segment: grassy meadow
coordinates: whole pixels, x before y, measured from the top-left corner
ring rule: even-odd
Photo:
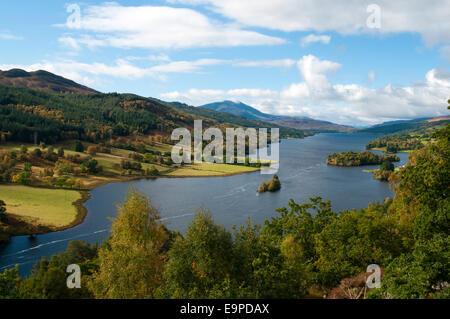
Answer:
[[[257,171],[260,169],[258,168],[239,165],[232,165],[212,163],[201,163],[199,164],[188,164],[181,167],[173,171],[169,172],[164,175],[168,176],[185,177],[206,176],[224,176],[243,173]]]
[[[59,228],[64,227],[72,223],[77,218],[77,209],[73,203],[81,198],[80,192],[72,190],[38,188],[26,186],[14,185],[0,185],[0,196],[7,204],[7,212],[27,222],[46,226]]]

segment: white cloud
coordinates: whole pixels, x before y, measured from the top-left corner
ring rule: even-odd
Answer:
[[[75,41],[78,46],[84,45],[90,48],[102,46],[121,48],[181,48],[214,46],[218,47],[262,45],[272,45],[284,43],[284,39],[265,35],[257,32],[242,29],[235,24],[231,24],[215,21],[192,9],[158,6],[122,6],[116,3],[104,3],[106,4],[89,6],[82,10],[80,24],[67,23],[62,26],[82,35],[76,36],[63,36],[61,41],[73,45]]]
[[[66,47],[75,51],[77,51],[81,49],[80,45],[79,45],[78,41],[71,37],[65,36],[63,37],[61,37],[58,39],[59,43]]]
[[[317,43],[317,42],[325,44],[329,44],[331,39],[331,37],[327,35],[319,35],[311,34],[307,36],[302,38],[300,42],[302,47],[304,47],[312,43]]]
[[[292,59],[280,59],[278,60],[270,60],[248,61],[236,61],[232,63],[233,66],[244,67],[283,67],[287,68],[292,66],[295,65],[296,61]]]
[[[0,69],[20,68],[28,71],[45,70],[85,84],[89,84],[90,80],[89,76],[109,76],[118,78],[135,79],[150,77],[165,80],[165,74],[170,73],[189,73],[198,72],[202,67],[225,63],[225,60],[207,59],[202,59],[191,61],[177,61],[156,65],[149,67],[140,67],[135,65],[124,59],[117,59],[114,63],[110,65],[103,63],[84,63],[71,60],[63,60],[54,62],[46,61],[29,65],[20,65],[6,64],[0,65]]]
[[[375,2],[381,9],[381,29],[369,29],[365,23],[370,14],[366,10],[371,1],[351,0],[251,0],[171,0],[172,3],[201,4],[226,17],[234,20],[246,26],[252,26],[285,31],[313,31],[320,32],[335,31],[342,34],[357,34],[365,32],[395,33],[404,32],[420,33],[428,45],[445,42],[450,42],[450,21],[448,13],[450,9],[450,0],[434,0],[430,1],[416,0],[379,0]]]
[[[312,55],[308,55],[301,58],[297,63],[299,71],[305,82],[292,84],[290,87],[281,92],[281,97],[296,98],[305,98],[316,99],[329,98],[333,97],[333,92],[331,84],[328,80],[326,75],[339,69],[342,66],[338,63],[319,59]]]
[[[305,81],[294,83],[280,91],[276,91],[257,88],[246,88],[226,90],[208,90],[192,89],[186,92],[170,92],[159,95],[164,99],[183,101],[196,105],[208,103],[216,100],[231,99],[237,99],[249,104],[264,112],[275,114],[280,114],[298,116],[306,116],[346,124],[361,125],[378,123],[384,121],[400,119],[410,119],[420,117],[446,115],[446,102],[450,95],[450,74],[445,68],[433,69],[425,74],[425,81],[414,83],[408,86],[394,87],[390,85],[373,89],[356,84],[332,84],[327,77],[329,73],[337,70],[342,67],[339,63],[319,59],[311,54],[301,58],[297,63],[300,75]]]
[[[148,69],[152,72],[161,73],[190,73],[198,71],[201,67],[206,66],[210,66],[222,64],[227,63],[227,60],[211,59],[201,59],[193,61],[176,61],[165,64],[161,64]]]
[[[145,61],[145,60],[149,61],[160,62],[160,61],[167,62],[171,60],[169,56],[166,54],[158,54],[160,55],[156,55],[140,56],[128,56],[126,59],[130,61]]]
[[[160,93],[160,97],[166,99],[176,101],[181,101],[191,103],[196,105],[205,104],[215,100],[221,99],[221,97],[226,97],[230,100],[238,100],[232,97],[237,97],[260,98],[262,97],[267,98],[274,98],[278,97],[278,92],[270,90],[258,89],[248,89],[244,88],[240,89],[222,90],[198,89],[193,88],[185,92],[174,91],[161,94]]]
[[[0,31],[0,39],[5,40],[23,40],[23,38],[19,36],[14,35],[8,31]]]
[[[271,60],[253,61],[239,60],[241,61],[218,59],[201,59],[189,61],[171,61],[168,55],[162,55],[138,57],[133,56],[122,59],[117,59],[111,64],[100,63],[96,62],[92,63],[84,63],[72,60],[45,61],[28,65],[6,64],[0,65],[0,69],[7,70],[5,69],[20,68],[28,71],[45,70],[57,74],[81,83],[88,85],[99,82],[94,81],[92,77],[105,76],[128,79],[154,78],[165,81],[167,74],[176,73],[200,73],[205,68],[218,65],[231,65],[235,67],[286,67],[296,63],[296,60]],[[152,65],[147,67],[143,67],[133,64],[133,61],[149,61]]]
[[[260,98],[277,98],[278,96],[278,92],[272,90],[266,89],[249,89],[245,88],[243,89],[235,89],[229,90],[227,91],[227,95],[243,97]]]

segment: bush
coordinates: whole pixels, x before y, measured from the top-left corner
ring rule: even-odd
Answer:
[[[159,175],[159,173],[158,169],[154,168],[156,167],[152,165],[150,168],[147,168],[146,173],[147,176],[155,176]]]
[[[98,161],[94,159],[91,158],[91,159],[86,160],[80,167],[83,172],[87,172],[93,174],[98,173],[101,169],[99,165],[98,167]]]
[[[90,145],[87,149],[87,153],[92,156],[95,156],[97,154],[98,150],[96,146],[91,145],[91,147]]]
[[[76,141],[74,147],[74,151],[79,152],[84,152],[84,148],[83,144],[79,141]]]
[[[392,162],[388,160],[384,160],[380,166],[380,170],[383,171],[394,171],[395,167],[393,163]]]

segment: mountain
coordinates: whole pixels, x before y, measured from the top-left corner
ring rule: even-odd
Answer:
[[[317,120],[305,117],[295,117],[274,115],[261,112],[254,108],[241,102],[225,101],[207,104],[199,107],[200,108],[224,112],[244,117],[249,119],[268,122],[280,126],[303,130],[307,130],[315,132],[350,132],[354,130],[352,127],[325,121]]]
[[[280,136],[288,138],[300,138],[311,134],[298,129],[287,127],[282,126],[275,123],[255,120],[240,116],[229,113],[206,108],[190,106],[186,104],[178,102],[166,102],[156,99],[152,99],[169,106],[186,113],[216,120],[219,123],[226,123],[244,127],[253,127],[272,128],[279,127]]]
[[[97,94],[98,92],[92,89],[65,78],[46,71],[41,70],[33,72],[29,72],[19,69],[12,69],[8,71],[0,71],[0,84],[8,86],[21,87],[38,90],[51,91],[63,93]]]
[[[310,118],[288,117],[278,120],[274,120],[270,122],[272,123],[302,130],[306,130],[314,132],[340,132],[347,133],[355,131],[353,127],[341,125],[326,121],[316,120]]]
[[[391,121],[378,124],[368,128],[359,129],[358,132],[361,133],[391,134],[393,133],[402,132],[422,130],[435,127],[439,127],[448,122],[450,122],[450,116],[439,116],[441,117],[421,118],[409,120],[405,120]]]
[[[216,102],[200,106],[201,108],[230,113],[235,115],[244,117],[249,119],[263,121],[268,121],[277,120],[282,118],[281,116],[277,116],[261,112],[254,108],[241,102],[237,102],[227,100],[220,102]]]

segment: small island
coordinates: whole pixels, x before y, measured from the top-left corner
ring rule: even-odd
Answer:
[[[390,162],[397,162],[401,160],[397,155],[393,154],[377,155],[369,151],[363,152],[351,152],[333,153],[327,157],[326,162],[329,165],[349,167],[357,166],[370,165],[378,165],[382,164],[386,160]]]
[[[270,192],[274,192],[280,190],[281,186],[281,184],[277,175],[276,174],[273,178],[265,182],[262,182],[258,188],[257,192],[259,193],[263,193],[268,191]]]

